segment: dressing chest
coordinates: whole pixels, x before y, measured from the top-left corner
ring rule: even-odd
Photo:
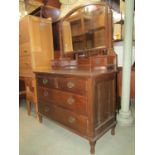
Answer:
[[[39,70],[35,71],[37,86],[38,113],[40,122],[42,122],[42,117],[44,116],[73,132],[85,138],[89,141],[91,154],[95,154],[95,142],[105,133],[111,129],[111,133],[113,136],[116,123],[116,84],[117,62],[116,55],[113,49],[112,38],[112,12],[108,5],[104,3],[92,3],[76,7],[72,10],[64,17],[59,21],[59,32],[60,58],[54,59],[51,62],[51,70]]]
[[[46,117],[55,121],[63,126],[68,129],[89,140],[91,147],[91,153],[94,153],[94,146],[97,139],[101,137],[104,133],[110,129],[112,129],[112,134],[114,134],[114,129],[116,124],[115,115],[115,102],[116,96],[115,92],[116,92],[115,88],[116,84],[115,77],[116,79],[116,72],[110,71],[109,72],[105,71],[64,71],[58,70],[60,71],[52,71],[36,72],[37,83],[38,103],[38,108],[40,121],[42,121],[42,116],[46,116]]]

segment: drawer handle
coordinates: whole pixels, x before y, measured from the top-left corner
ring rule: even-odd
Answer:
[[[71,88],[75,87],[75,84],[73,82],[69,81],[67,84],[68,89],[69,88]]]
[[[73,123],[75,123],[76,119],[73,117],[69,117],[68,120],[68,122],[72,124]]]
[[[49,92],[48,94],[48,91],[44,91],[44,96],[48,96]]]
[[[69,97],[67,100],[67,102],[69,105],[73,105],[71,104],[75,103],[75,99],[73,97]]]
[[[27,53],[27,50],[24,50],[24,53]]]
[[[47,105],[44,109],[45,112],[49,112],[49,107]]]
[[[43,83],[45,86],[48,82],[48,80],[47,79],[43,79]]]

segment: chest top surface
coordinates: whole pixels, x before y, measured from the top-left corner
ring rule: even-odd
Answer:
[[[104,69],[96,70],[98,69],[94,70],[78,70],[80,69],[74,70],[69,70],[62,69],[58,70],[37,70],[33,72],[37,74],[36,75],[42,74],[57,75],[61,75],[59,76],[63,75],[70,76],[87,77],[93,77],[105,74],[105,75],[109,74],[114,73],[117,71],[115,70],[108,70]]]

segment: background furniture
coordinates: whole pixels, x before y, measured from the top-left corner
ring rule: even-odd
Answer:
[[[26,93],[26,98],[28,114],[30,115],[30,106],[31,102],[35,104],[36,113],[38,111],[37,108],[36,84],[35,76],[33,73],[34,70],[42,70],[51,68],[51,60],[53,57],[53,41],[51,24],[51,20],[41,18],[28,15],[27,15],[20,20],[19,27],[19,74],[20,78],[24,79],[25,83]]]
[[[54,36],[57,37],[58,44],[54,43],[59,51],[60,53],[60,58],[56,57],[52,61],[52,70],[45,70],[35,71],[37,82],[38,111],[40,122],[42,121],[42,115],[52,120],[71,131],[89,140],[91,154],[95,154],[95,142],[105,133],[111,129],[111,133],[114,134],[114,130],[116,125],[116,81],[117,66],[116,55],[113,49],[112,38],[112,12],[108,5],[104,3],[92,3],[76,7],[72,10],[63,18],[59,22],[54,24]]]
[[[24,79],[20,78],[19,81],[19,104],[22,99],[26,99],[26,92]]]
[[[130,91],[130,99],[135,99],[135,67],[132,67],[131,72],[131,76]],[[122,83],[122,68],[120,68],[122,67],[118,68],[117,80],[118,84],[118,96],[121,97],[121,93]]]

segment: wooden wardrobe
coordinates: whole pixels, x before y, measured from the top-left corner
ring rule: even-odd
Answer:
[[[19,73],[20,79],[24,80],[25,81],[26,89],[26,98],[28,114],[30,115],[31,110],[30,108],[30,104],[32,101],[35,105],[36,112],[38,111],[37,108],[36,86],[35,74],[32,72],[36,70],[41,70],[50,69],[51,67],[51,61],[53,58],[53,46],[52,25],[52,20],[50,19],[46,19],[29,15],[27,15],[20,20],[19,25]]]

